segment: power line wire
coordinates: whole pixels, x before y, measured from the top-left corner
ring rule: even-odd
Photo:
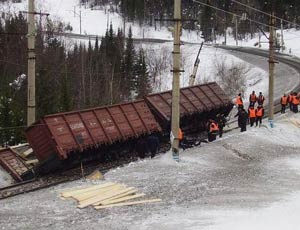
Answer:
[[[235,17],[242,18],[244,19],[244,16],[243,18],[243,16],[233,13],[229,11],[227,11],[223,9],[210,5],[197,0],[193,0],[193,2],[212,8],[216,10],[223,11],[221,12],[227,13]],[[254,23],[268,27],[272,27],[270,25],[264,23],[248,18],[245,19],[246,20],[247,20]],[[299,39],[300,37],[298,34],[297,34],[287,31],[286,32],[294,35],[298,37]],[[274,26],[273,27],[273,28],[277,30],[281,30],[282,29]]]
[[[235,0],[232,0],[232,2],[234,2],[238,4],[248,8],[255,11],[262,13],[268,16],[272,17],[272,14],[270,14],[261,10],[255,8],[248,5]],[[283,21],[294,25],[300,27],[300,25],[298,24],[284,19],[273,15],[274,18],[278,19]]]

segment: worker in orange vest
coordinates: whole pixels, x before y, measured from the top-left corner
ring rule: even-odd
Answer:
[[[252,92],[249,97],[249,104],[250,102],[249,107],[254,106],[257,100],[257,95],[256,97],[255,91],[252,91]]]
[[[250,122],[250,126],[252,127],[256,119],[256,112],[254,108],[254,106],[250,106],[252,107],[249,107],[248,112]]]
[[[287,102],[288,104],[288,98],[285,93],[281,98],[281,102],[280,100],[281,106],[281,113],[285,113]]]
[[[219,128],[217,122],[213,121],[215,120],[210,119],[208,125],[208,141],[211,142],[217,139],[216,138],[216,137],[219,132]]]
[[[260,123],[259,125],[263,124],[262,123],[262,119],[264,115],[264,107],[263,109],[262,105],[258,105],[257,109],[255,110],[256,116],[256,126],[258,126],[258,122]]]
[[[298,106],[300,102],[296,92],[294,92],[292,97],[293,111],[294,113],[298,113]]]
[[[243,101],[241,95],[241,93],[239,93],[236,99],[236,104],[238,108],[243,108]]]

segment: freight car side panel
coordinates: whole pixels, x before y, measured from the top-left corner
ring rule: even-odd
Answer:
[[[77,112],[77,113],[65,115],[65,119],[73,138],[74,138],[75,141],[79,148],[83,148],[85,146],[89,146],[93,144],[93,141],[91,137],[86,128],[82,118],[80,112]]]
[[[188,98],[190,102],[197,111],[200,112],[204,111],[207,107],[206,106],[197,96],[197,94],[193,93],[193,91],[189,89],[188,89],[181,91],[181,95],[182,95],[187,98]]]
[[[10,173],[13,178],[17,181],[23,181],[22,177],[20,176],[24,173],[28,171],[28,169],[27,167],[21,160],[13,150],[8,148],[9,149],[4,149],[0,151],[0,165]]]
[[[81,112],[81,116],[84,123],[91,136],[91,137],[96,144],[101,144],[110,143],[110,140],[108,136],[107,137],[100,122],[96,115],[95,111],[93,110],[91,111],[87,111]]]
[[[65,152],[69,152],[72,151],[77,144],[73,136],[72,135],[70,128],[64,116],[62,115],[55,115],[57,116],[46,117],[44,118],[45,122],[46,123],[50,130],[51,134],[56,141],[61,150]]]
[[[208,111],[222,107],[230,104],[230,101],[222,89],[218,85],[216,82],[209,83],[180,89],[180,115],[181,117],[190,115],[196,113],[208,112]],[[164,121],[170,121],[171,115],[171,91],[161,93],[157,94],[153,94],[146,97],[148,103],[155,112],[158,117],[163,118]]]
[[[109,111],[111,115],[111,119],[112,119],[116,127],[118,128],[119,132],[125,140],[131,136],[135,136],[134,131],[132,128],[130,123],[127,118],[128,114],[124,111],[122,110],[123,106],[114,106],[116,107],[112,107],[108,108]]]
[[[102,108],[104,109],[97,109],[96,108],[95,113],[103,128],[107,136],[113,141],[118,140],[122,138],[122,136],[117,126],[114,122],[107,108]]]
[[[25,133],[27,141],[28,141],[31,147],[34,151],[34,153],[39,161],[41,162],[45,160],[49,157],[56,152],[56,144],[48,128],[46,122],[45,124],[43,120],[40,120],[32,125]]]
[[[161,128],[157,126],[157,123],[144,100],[139,102],[135,103],[132,104],[137,113],[137,114],[140,119],[142,124],[147,131],[149,133],[157,131],[161,131]],[[140,130],[140,132],[145,132],[145,130]]]

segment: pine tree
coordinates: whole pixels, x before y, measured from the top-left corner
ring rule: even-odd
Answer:
[[[136,88],[136,78],[134,73],[135,57],[135,51],[133,43],[132,34],[132,30],[130,26],[129,30],[126,45],[124,58],[123,65],[123,77],[122,82],[124,83],[122,93],[123,99],[126,101],[130,100],[133,98],[133,94]]]
[[[135,69],[137,80],[137,87],[136,92],[137,98],[143,98],[143,97],[151,92],[151,86],[149,76],[147,69],[147,66],[145,60],[144,50],[142,49],[140,49],[135,67]]]

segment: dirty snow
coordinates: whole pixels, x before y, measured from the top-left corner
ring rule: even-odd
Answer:
[[[7,171],[5,170],[0,166],[0,187],[3,187],[11,185],[13,182],[14,184],[14,180],[9,173],[5,172]]]
[[[288,115],[282,115],[276,116],[274,129],[269,128],[264,120],[264,126],[257,128],[248,128],[247,132],[241,133],[237,130],[225,134],[223,138],[212,143],[204,144],[199,147],[180,152],[180,163],[174,162],[170,152],[151,159],[141,160],[110,171],[105,174],[106,181],[117,182],[136,187],[140,192],[146,193],[146,199],[161,198],[161,203],[149,204],[127,207],[119,207],[96,211],[92,208],[80,209],[75,209],[76,203],[70,200],[61,200],[58,196],[60,192],[75,187],[80,187],[103,182],[77,181],[34,192],[0,201],[0,229],[85,229],[88,225],[88,229],[173,229],[212,229],[216,230],[239,229],[279,229],[297,229],[298,224],[297,215],[300,210],[300,165],[299,144],[300,136],[299,127],[290,120],[300,120],[300,114],[292,114],[288,111]]]

